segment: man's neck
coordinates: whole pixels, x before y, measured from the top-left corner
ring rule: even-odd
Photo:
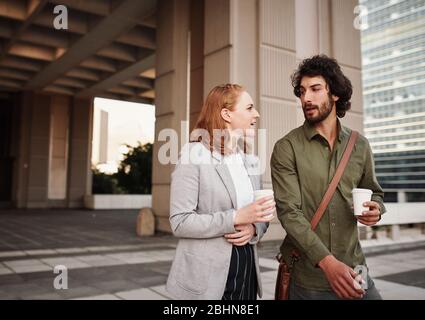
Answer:
[[[326,119],[314,125],[319,134],[321,134],[328,142],[331,149],[332,151],[334,144],[335,140],[338,134],[338,130],[337,119],[336,115],[330,114]]]

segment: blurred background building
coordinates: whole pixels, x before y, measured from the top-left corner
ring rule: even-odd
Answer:
[[[97,169],[101,172],[109,174],[116,173],[125,153],[129,152],[129,147],[136,147],[140,141],[142,144],[154,142],[155,126],[155,109],[153,105],[112,99],[100,98],[95,98],[93,108],[93,131],[91,160],[93,169]]]
[[[105,163],[107,162],[108,148],[108,112],[101,110],[100,113],[100,124],[99,137],[100,135],[99,142],[99,163]]]
[[[360,4],[367,8],[367,27],[361,33],[361,41],[363,64],[363,88],[365,133],[369,140],[374,153],[377,174],[379,182],[386,192],[385,201],[412,202],[425,201],[425,0],[361,0]]]

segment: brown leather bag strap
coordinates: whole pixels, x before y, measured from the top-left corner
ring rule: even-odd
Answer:
[[[342,176],[344,172],[346,166],[349,160],[355,144],[357,140],[358,136],[358,131],[352,131],[350,137],[343,155],[337,168],[333,178],[319,206],[316,212],[311,221],[311,228],[314,232],[329,203],[332,198]]]

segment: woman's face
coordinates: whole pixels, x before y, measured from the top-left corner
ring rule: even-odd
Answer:
[[[258,112],[255,108],[251,96],[245,91],[243,91],[240,96],[239,100],[235,107],[233,111],[228,110],[222,114],[227,124],[228,128],[233,131],[239,131],[247,136],[251,136],[255,135],[255,129],[257,120],[260,116]]]

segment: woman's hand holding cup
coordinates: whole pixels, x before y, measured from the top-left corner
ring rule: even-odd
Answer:
[[[234,225],[247,224],[261,222],[267,222],[271,221],[274,217],[275,205],[274,198],[271,194],[271,196],[267,196],[260,198],[249,205],[248,205],[236,211]]]

